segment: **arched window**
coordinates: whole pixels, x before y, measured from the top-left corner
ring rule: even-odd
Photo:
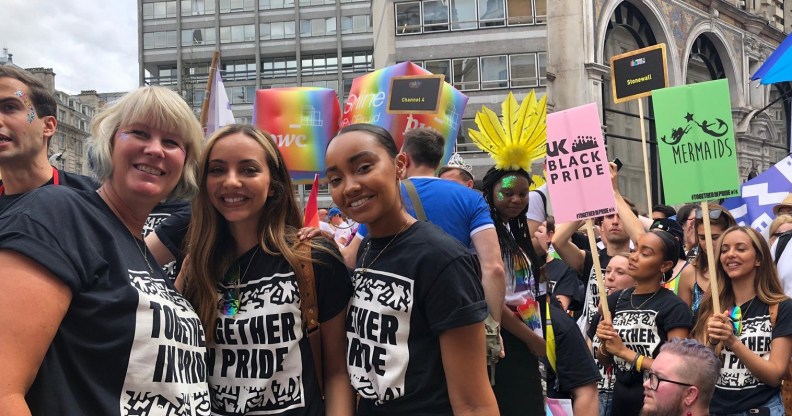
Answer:
[[[646,193],[644,175],[644,161],[641,146],[639,111],[637,99],[617,105],[613,100],[609,73],[602,83],[603,111],[606,144],[608,148],[608,154],[611,159],[618,157],[623,163],[623,167],[619,174],[620,191],[633,201],[641,213],[647,209]],[[657,44],[653,31],[641,11],[629,2],[621,2],[613,12],[605,35],[603,61],[607,66],[613,56]],[[650,97],[644,104],[644,118],[649,160],[648,159],[652,188],[652,201],[660,202],[660,194],[659,166],[657,157],[651,101]]]

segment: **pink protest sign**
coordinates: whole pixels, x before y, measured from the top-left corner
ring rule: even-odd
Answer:
[[[547,115],[547,144],[546,177],[556,223],[560,223],[591,218],[616,212],[615,204],[602,131],[596,104],[592,103]]]

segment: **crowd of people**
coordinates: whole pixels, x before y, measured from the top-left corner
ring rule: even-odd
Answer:
[[[706,216],[697,204],[678,209],[660,204],[643,217],[619,191],[617,165],[610,166],[617,212],[596,220],[598,247],[591,247],[578,222],[555,224],[546,185],[532,191],[532,174],[523,167],[492,167],[477,184],[470,166],[458,155],[440,167],[446,139],[430,129],[407,130],[401,150],[387,129],[365,123],[343,127],[326,148],[326,175],[334,207],[320,211],[320,228],[303,227],[304,213],[294,195],[288,167],[269,134],[251,125],[229,125],[205,140],[196,117],[180,96],[164,87],[141,87],[101,111],[92,121],[89,153],[93,178],[59,171],[48,163],[48,144],[57,129],[55,100],[43,85],[25,72],[4,65],[0,70],[0,290],[6,295],[0,306],[0,414],[205,415],[539,415],[565,405],[574,415],[782,415],[792,348],[792,303],[786,294],[792,285],[792,196],[778,204],[767,236],[737,223],[727,209],[712,203]],[[602,309],[595,263],[600,265],[609,314]],[[706,223],[711,227],[712,245],[707,248]],[[710,293],[712,275],[719,293]]]

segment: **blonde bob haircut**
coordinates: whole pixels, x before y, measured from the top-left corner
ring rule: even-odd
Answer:
[[[115,134],[121,126],[140,124],[176,135],[182,139],[186,152],[184,168],[180,180],[167,197],[166,200],[191,199],[197,192],[197,168],[203,137],[202,130],[195,115],[187,104],[178,94],[167,88],[158,86],[146,86],[128,93],[115,103],[106,108],[93,118],[91,125],[91,137],[89,141],[89,155],[92,159],[91,169],[98,181],[103,183],[113,175],[112,154]]]

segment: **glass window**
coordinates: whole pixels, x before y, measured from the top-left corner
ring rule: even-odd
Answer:
[[[369,15],[357,15],[352,17],[353,33],[363,33],[368,31],[370,26],[369,21]]]
[[[288,22],[283,22],[284,32],[284,38],[288,39],[292,39],[295,38],[295,21],[286,21]]]
[[[259,7],[261,10],[276,9],[285,8],[289,8],[294,6],[294,0],[259,0]]]
[[[535,4],[535,9],[536,23],[547,23],[547,0],[534,0]]]
[[[175,48],[177,45],[177,33],[174,29],[174,31],[169,31],[165,32],[166,34],[166,47],[171,48]]]
[[[176,1],[170,1],[166,2],[166,17],[170,18],[175,17],[176,17],[177,11]]]
[[[527,54],[511,55],[510,58],[511,85],[513,87],[537,86],[538,82],[536,58],[536,54],[532,53]]]
[[[214,29],[206,28],[202,29],[194,29],[182,30],[182,46],[212,45],[215,44],[215,34]]]
[[[154,4],[152,3],[144,3],[143,6],[143,18],[144,20],[153,19],[154,17],[154,11],[153,13]]]
[[[479,89],[479,81],[478,58],[462,58],[453,60],[453,86],[462,91]]]
[[[336,33],[336,20],[335,16],[330,18],[326,18],[325,21],[325,33],[328,35],[335,35]]]
[[[325,34],[325,24],[324,19],[313,19],[309,22],[311,22],[311,36],[324,36]]]
[[[542,52],[537,54],[538,62],[538,69],[539,85],[543,86],[547,84],[546,74],[547,60],[547,52]]]
[[[448,30],[449,26],[448,6],[446,1],[437,0],[423,1],[423,18],[424,32],[437,31],[444,31]]]
[[[478,26],[477,19],[476,0],[451,0],[450,5],[451,11],[450,15],[451,19],[451,30],[457,30],[476,29]],[[530,0],[520,0],[522,1],[526,1],[530,2]]]
[[[341,33],[344,34],[352,33],[352,17],[350,16],[342,16],[341,19]]]
[[[507,11],[508,17],[507,21],[509,25],[514,25],[533,24],[533,7],[532,0],[507,0]]]
[[[210,14],[214,14],[215,8],[215,0],[182,0],[182,10],[181,12],[182,16],[199,15]]]
[[[243,42],[244,40],[244,27],[240,25],[236,26],[231,26],[231,42]]]
[[[260,26],[260,39],[263,40],[268,40],[273,39],[273,38],[271,34],[271,26],[277,23],[269,24],[271,23],[261,23]]]
[[[505,17],[504,0],[488,0],[479,2],[479,18],[481,27],[489,27],[502,26],[505,24],[504,19]],[[531,0],[524,0],[529,1]]]
[[[450,60],[447,59],[443,60],[439,60],[425,61],[424,68],[434,74],[439,75],[445,75],[445,80],[450,82],[451,78],[451,67]]]
[[[152,49],[155,47],[154,44],[154,34],[153,32],[143,33],[143,48],[146,49]]]
[[[482,57],[480,62],[481,68],[481,85],[482,89],[487,89],[504,88],[508,87],[508,71],[507,56],[503,55],[499,56]]]
[[[154,7],[153,14],[154,14],[154,18],[162,18],[166,16],[166,7],[165,2],[155,2],[157,3],[152,3]]]
[[[231,41],[231,27],[220,27],[220,43],[230,43]]]
[[[311,21],[309,20],[301,19],[300,22],[300,37],[310,37],[311,35]]]
[[[420,2],[409,2],[405,3],[395,3],[396,11],[396,34],[399,35],[412,34],[421,32]]]

